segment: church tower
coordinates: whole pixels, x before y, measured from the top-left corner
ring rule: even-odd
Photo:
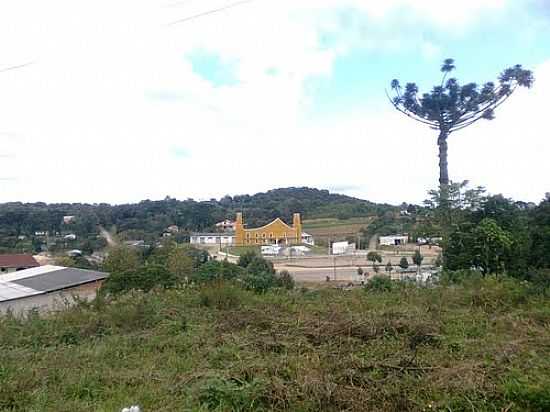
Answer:
[[[236,214],[235,231],[235,242],[237,246],[243,246],[244,244],[245,237],[243,219],[242,212],[241,214],[240,212]]]
[[[301,217],[299,213],[294,213],[293,218],[293,228],[295,229],[296,235],[296,242],[297,244],[301,244],[302,240],[302,228]]]

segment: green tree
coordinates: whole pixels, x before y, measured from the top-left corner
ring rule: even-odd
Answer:
[[[357,272],[358,276],[362,276],[364,273],[363,269],[360,267],[358,267]]]
[[[175,276],[180,282],[185,280],[189,278],[193,274],[194,268],[193,262],[193,258],[189,256],[186,249],[175,245],[168,253],[166,265],[169,272]]]
[[[420,267],[424,258],[424,257],[419,250],[415,250],[415,252],[412,259],[414,264]]]
[[[484,274],[495,273],[505,270],[503,258],[509,251],[513,244],[512,239],[509,233],[505,231],[498,225],[496,221],[490,218],[485,218],[480,223],[473,231],[475,246],[474,246],[477,264],[482,268]]]
[[[439,132],[437,143],[439,148],[439,165],[440,173],[439,180],[441,195],[441,205],[444,210],[448,209],[448,189],[449,185],[448,162],[448,139],[451,134],[473,124],[482,119],[490,120],[494,119],[494,110],[511,96],[518,87],[531,87],[534,80],[532,72],[524,69],[519,65],[503,70],[498,79],[498,83],[488,82],[481,86],[475,83],[460,85],[456,78],[448,78],[448,74],[455,70],[454,59],[446,59],[441,67],[442,77],[441,81],[428,93],[419,94],[419,87],[414,83],[407,83],[403,88],[398,80],[394,79],[390,84],[395,96],[389,98],[392,104],[398,111],[415,120]]]
[[[118,273],[127,272],[136,272],[142,265],[141,261],[136,251],[127,247],[119,246],[110,249],[106,258],[103,264],[103,270],[109,273],[120,272]]]
[[[240,266],[245,268],[249,266],[250,263],[255,259],[261,256],[259,254],[256,250],[246,250],[245,252],[241,254],[237,263]]]
[[[381,263],[382,261],[382,257],[378,252],[372,251],[367,253],[367,260],[371,262],[372,262],[373,266],[376,262]]]
[[[174,287],[177,283],[176,277],[168,271],[164,265],[154,263],[147,264],[134,270],[113,271],[102,286],[102,291],[113,294],[120,294],[132,290],[140,290],[147,292],[156,287],[169,288]]]
[[[388,261],[385,267],[385,271],[391,274],[391,273],[393,270],[394,269],[392,263],[389,261]]]
[[[408,261],[406,257],[402,257],[399,264],[400,268],[405,269],[406,269],[410,266],[409,265]]]
[[[530,220],[529,225],[530,237],[529,260],[530,266],[538,268],[550,268],[550,194],[547,194],[545,200],[540,203],[540,205],[530,212]]]

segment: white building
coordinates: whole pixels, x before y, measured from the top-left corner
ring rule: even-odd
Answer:
[[[197,245],[231,245],[235,244],[235,237],[233,234],[221,233],[193,233],[190,237],[190,243]]]
[[[382,246],[396,246],[403,245],[407,244],[409,239],[407,235],[393,235],[389,236],[381,236],[379,239],[379,244]]]
[[[235,224],[237,224],[233,221],[228,219],[224,220],[224,221],[216,223],[216,229],[222,231],[234,231],[235,229]]]
[[[341,255],[354,253],[356,249],[356,244],[354,243],[350,243],[346,241],[341,241],[343,242],[334,242],[332,245],[332,254],[335,255]]]
[[[315,244],[315,242],[313,236],[305,232],[302,232],[302,243],[312,246],[316,245]]]

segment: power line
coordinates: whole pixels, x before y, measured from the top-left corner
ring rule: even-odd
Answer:
[[[190,21],[198,18],[203,17],[221,12],[230,9],[255,1],[256,0],[240,0],[242,1],[235,2],[219,8],[214,9],[180,19],[168,24],[170,26]]]
[[[26,62],[28,63],[20,64],[21,65],[12,66],[0,69],[0,73],[9,71],[21,68],[34,64],[34,62]]]

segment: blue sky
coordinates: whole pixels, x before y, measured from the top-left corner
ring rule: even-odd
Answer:
[[[169,23],[231,3],[227,0],[194,0],[163,4],[157,0],[76,2],[69,0],[7,0],[0,2],[0,37],[14,40],[0,43],[0,68],[32,61],[32,66],[0,74],[0,134],[5,145],[0,152],[1,201],[58,201],[125,202],[166,197],[207,199],[232,194],[252,193],[287,186],[325,187],[378,202],[421,202],[429,189],[437,186],[437,149],[433,132],[397,114],[389,105],[383,92],[393,78],[417,82],[422,90],[432,87],[440,78],[439,66],[444,58],[453,57],[458,68],[453,74],[462,82],[495,80],[502,69],[518,63],[535,71],[536,83],[532,90],[519,92],[497,112],[496,120],[475,125],[450,139],[450,172],[453,180],[468,180],[517,199],[538,201],[548,188],[550,141],[546,137],[547,93],[550,85],[550,3],[545,0],[464,0],[460,2],[437,0],[257,0],[223,12],[176,25]],[[48,165],[50,175],[56,177],[56,185],[43,184],[43,159],[57,159]]]

